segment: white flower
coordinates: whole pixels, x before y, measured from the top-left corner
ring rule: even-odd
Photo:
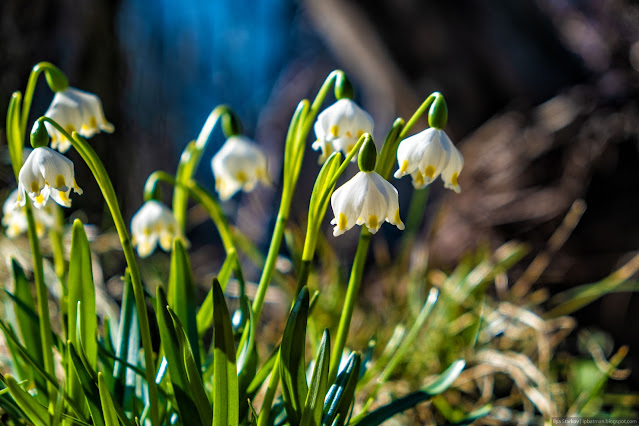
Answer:
[[[368,172],[360,171],[350,180],[335,191],[330,199],[335,218],[331,222],[334,226],[333,236],[338,236],[349,230],[355,225],[366,225],[369,231],[374,234],[378,231],[384,221],[395,225],[401,230],[405,229],[399,214],[398,192],[391,184],[374,171]]]
[[[397,159],[400,168],[393,174],[396,179],[408,174],[412,175],[412,182],[415,188],[419,189],[425,187],[441,175],[446,188],[451,189],[459,193],[461,189],[458,183],[458,178],[463,166],[463,158],[444,131],[431,127],[402,141],[399,145],[397,152]]]
[[[72,188],[78,195],[83,192],[76,183],[74,175],[74,166],[72,161],[59,153],[47,147],[40,147],[33,150],[27,158],[19,173],[18,192],[15,206],[24,206],[26,202],[25,192],[34,201],[34,205],[38,208],[43,207],[51,196],[57,203],[66,207],[72,206],[69,195]]]
[[[233,196],[237,191],[241,190],[248,192],[252,191],[258,182],[261,182],[268,185],[269,181],[267,170],[267,159],[261,148],[246,137],[242,136],[230,136],[221,149],[216,153],[211,162],[213,173],[215,177],[215,186],[221,200],[227,200]]]
[[[19,191],[16,188],[5,201],[3,205],[3,209],[2,225],[7,227],[6,233],[9,238],[13,238],[23,233],[28,229],[26,214],[24,207],[15,209]],[[55,203],[51,202],[47,202],[43,208],[33,210],[36,230],[38,236],[42,236],[45,230],[54,226],[55,220]]]
[[[350,99],[344,98],[339,100],[319,114],[314,129],[317,139],[312,145],[313,149],[323,151],[318,162],[323,163],[333,151],[340,151],[347,155],[355,145],[360,137],[365,133],[373,134],[373,121],[370,115]],[[356,160],[356,156],[353,156],[352,162]]]
[[[106,120],[100,99],[96,95],[74,88],[68,87],[67,89],[56,92],[52,102],[44,116],[48,117],[54,120],[70,134],[74,131],[87,138],[91,137],[100,131],[104,131],[110,133],[114,131],[114,126]],[[58,150],[63,153],[68,150],[71,144],[54,126],[46,122],[47,131],[51,137],[51,147]]]
[[[152,254],[158,243],[164,251],[170,251],[174,238],[178,237],[178,228],[176,220],[171,210],[162,203],[155,200],[150,200],[145,202],[141,208],[133,215],[131,222],[132,244],[137,247],[137,251],[139,256],[144,258]]]

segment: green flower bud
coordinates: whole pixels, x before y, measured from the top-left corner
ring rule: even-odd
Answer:
[[[228,138],[232,136],[240,136],[243,132],[243,127],[239,119],[236,114],[229,109],[222,117],[222,128],[225,135]]]
[[[436,129],[442,129],[446,126],[448,113],[446,103],[442,94],[438,92],[432,94],[435,98],[429,110],[428,119],[429,125]]]
[[[365,135],[365,140],[361,148],[359,153],[358,160],[359,169],[363,172],[370,172],[374,170],[376,165],[377,159],[377,152],[375,144],[372,137],[368,134]]]
[[[51,90],[55,92],[63,91],[69,87],[68,80],[65,74],[58,68],[51,64],[47,64],[44,70],[46,80]]]
[[[33,148],[38,148],[47,146],[49,142],[49,135],[47,131],[46,127],[42,121],[36,120],[30,134],[30,141]]]
[[[353,99],[354,95],[354,90],[352,85],[344,73],[338,73],[336,78],[335,87],[334,91],[336,99],[342,99],[344,98]]]

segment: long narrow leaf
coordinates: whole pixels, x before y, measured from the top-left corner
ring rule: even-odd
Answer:
[[[35,302],[32,295],[29,283],[23,270],[15,259],[11,258],[11,264],[14,286],[14,294],[7,293],[13,299],[17,325],[25,347],[30,348],[34,361],[44,368],[44,361],[41,346],[41,340],[39,336],[39,322],[35,306]],[[48,397],[47,398],[46,382],[41,375],[32,373],[30,378],[34,381],[38,392],[37,396],[39,403],[46,404]]]
[[[360,378],[361,362],[361,358],[360,354],[353,352],[348,359],[345,367],[339,374],[334,385],[330,388],[325,400],[324,407],[324,414],[322,421],[322,425],[333,425],[338,417],[340,418],[339,425],[344,424],[348,417],[354,398],[355,389]]]
[[[46,407],[40,404],[28,393],[22,389],[12,376],[8,375],[4,378],[5,383],[9,389],[12,396],[20,408],[29,418],[34,424],[42,425],[46,425],[50,423],[50,417]]]
[[[246,328],[239,343],[236,356],[237,356],[238,387],[239,401],[240,405],[239,410],[239,420],[242,421],[248,417],[250,405],[248,400],[254,398],[254,393],[247,391],[256,375],[258,362],[258,356],[255,344],[255,325],[250,304],[248,297],[245,295],[240,298],[240,308],[244,315],[248,318],[245,325]]]
[[[324,405],[324,401],[328,387],[328,377],[330,362],[330,336],[328,330],[325,330],[320,343],[310,386],[306,400],[302,417],[300,424],[303,426],[310,425],[320,425]]]
[[[214,331],[214,374],[215,386],[213,407],[214,411],[213,426],[236,426],[239,421],[238,379],[237,374],[233,333],[230,316],[225,300],[223,292],[217,279],[213,279]]]
[[[184,364],[178,336],[171,316],[169,310],[164,289],[160,286],[157,290],[157,305],[156,310],[159,328],[162,344],[166,358],[168,362],[170,379],[177,408],[182,424],[197,425],[202,425],[204,424],[198,413],[197,406],[190,393],[189,378]]]
[[[210,329],[213,321],[213,290],[211,289],[205,298],[197,314],[197,326],[199,335],[202,336],[206,331]],[[234,250],[230,250],[227,254],[227,256],[218,274],[218,279],[221,285],[225,285],[230,278],[233,268],[237,261],[237,254]]]
[[[359,426],[374,426],[379,425],[393,416],[409,409],[447,390],[461,373],[466,364],[464,360],[457,360],[450,365],[433,383],[420,390],[398,399],[364,416],[360,421],[356,423]]]
[[[73,342],[69,341],[67,345],[67,349],[69,354],[68,362],[70,363],[69,368],[74,370],[88,405],[94,424],[98,426],[104,426],[104,422],[101,408],[99,391],[93,377],[94,371],[89,370],[82,358],[78,353]]]
[[[190,263],[187,252],[181,240],[176,238],[174,241],[171,256],[171,262],[169,278],[167,299],[170,307],[177,315],[188,337],[188,341],[195,356],[195,360],[198,370],[201,365],[196,317],[195,288]]]
[[[81,221],[76,219],[73,224],[69,269],[67,283],[68,288],[67,307],[68,323],[67,337],[74,345],[76,349],[82,348],[91,368],[95,370],[97,366],[97,328],[95,298],[95,292],[93,280],[90,249],[89,243]],[[73,400],[82,400],[84,391],[77,374],[72,371],[72,364],[69,359],[66,364],[67,370],[66,390]],[[87,414],[85,409],[82,414]],[[83,341],[81,346],[79,340]]]
[[[306,330],[309,307],[309,296],[307,287],[303,287],[289,315],[282,340],[280,352],[280,369],[282,394],[289,420],[293,424],[298,424],[301,418],[305,400],[308,391],[307,387],[305,369],[305,352]]]
[[[101,404],[103,413],[105,426],[120,426],[118,419],[117,412],[115,408],[105,381],[104,375],[102,373],[98,373],[98,384],[100,399]]]
[[[178,340],[179,349],[181,352],[182,359],[187,376],[189,386],[189,390],[192,400],[194,401],[203,424],[207,425],[212,422],[212,412],[209,401],[204,388],[202,381],[200,370],[196,365],[193,353],[188,341],[186,334],[176,314],[169,308],[167,308],[172,318]]]
[[[136,310],[130,275],[127,270],[124,277],[124,288],[120,313],[119,324],[116,343],[116,356],[118,359],[125,360],[130,364],[137,367],[137,355],[140,344],[140,337]],[[123,362],[116,360],[113,369],[114,385],[112,394],[117,402],[126,408],[132,405],[132,398],[128,398],[131,392],[127,387],[127,383],[133,383],[133,378],[132,373]],[[131,380],[128,380],[129,376],[131,376]]]

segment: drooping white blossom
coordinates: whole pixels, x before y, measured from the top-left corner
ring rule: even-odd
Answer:
[[[6,234],[9,238],[13,238],[27,231],[28,226],[25,208],[23,207],[16,208],[18,193],[17,188],[8,196],[3,205],[3,209],[2,225],[6,227]],[[36,231],[38,236],[42,236],[47,228],[51,228],[55,223],[55,203],[51,202],[47,202],[44,207],[33,211]]]
[[[91,137],[100,131],[104,131],[110,133],[114,131],[114,126],[106,120],[100,99],[94,94],[70,87],[66,89],[56,92],[51,104],[44,115],[54,120],[70,134],[74,131],[87,138]],[[58,150],[63,153],[67,151],[71,145],[70,141],[50,123],[45,123],[48,132],[51,137],[51,147]]]
[[[18,193],[15,206],[25,206],[27,194],[33,201],[36,208],[43,208],[50,196],[59,204],[66,207],[72,206],[69,195],[72,188],[78,195],[83,192],[76,183],[74,175],[74,167],[73,162],[61,154],[47,147],[34,148],[30,153],[19,172],[18,187]]]
[[[350,99],[343,98],[333,104],[320,113],[315,123],[314,128],[317,140],[312,145],[313,150],[321,150],[321,155],[318,162],[322,163],[335,151],[340,151],[346,156],[356,144],[359,138],[365,133],[373,134],[373,121],[370,115]],[[354,156],[352,161],[356,161],[356,156]]]
[[[441,175],[446,188],[460,192],[458,181],[459,175],[463,167],[463,157],[443,130],[431,127],[404,140],[400,143],[397,152],[397,157],[399,168],[393,176],[397,179],[409,174],[412,176],[412,182],[415,188],[419,189],[425,187]]]
[[[349,230],[355,225],[365,225],[372,234],[376,233],[384,221],[391,223],[401,230],[405,229],[400,217],[399,210],[398,193],[395,187],[374,171],[366,172],[360,171],[350,180],[335,191],[330,199],[335,218],[330,222],[335,226],[333,232],[334,236],[338,236]]]
[[[248,192],[252,191],[258,182],[265,184],[269,184],[266,156],[259,146],[246,137],[242,136],[230,136],[221,149],[216,153],[211,162],[213,173],[215,177],[215,186],[221,200],[227,200],[233,196],[237,191],[241,190]]]
[[[145,202],[142,206],[133,216],[131,222],[132,243],[137,249],[138,255],[143,258],[148,256],[153,253],[158,243],[164,251],[170,251],[174,238],[179,236],[177,222],[171,210],[162,203],[155,200],[150,200]]]

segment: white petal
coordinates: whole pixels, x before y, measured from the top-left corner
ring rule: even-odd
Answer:
[[[462,190],[461,189],[458,183],[459,174],[460,174],[463,167],[463,158],[461,154],[452,144],[450,144],[451,152],[450,158],[448,163],[442,172],[442,179],[446,188],[453,190],[458,193]]]
[[[336,225],[334,229],[334,236],[340,235],[352,228],[357,222],[368,191],[368,178],[364,172],[359,172],[354,177],[339,188],[334,192],[331,198],[331,206],[335,216],[330,224]]]
[[[248,192],[252,190],[256,186],[257,182],[267,182],[268,180],[266,156],[258,146],[247,138],[240,136],[234,136],[227,139],[226,143],[211,160],[211,165],[216,181],[216,188],[222,200],[226,200],[241,189]]]

